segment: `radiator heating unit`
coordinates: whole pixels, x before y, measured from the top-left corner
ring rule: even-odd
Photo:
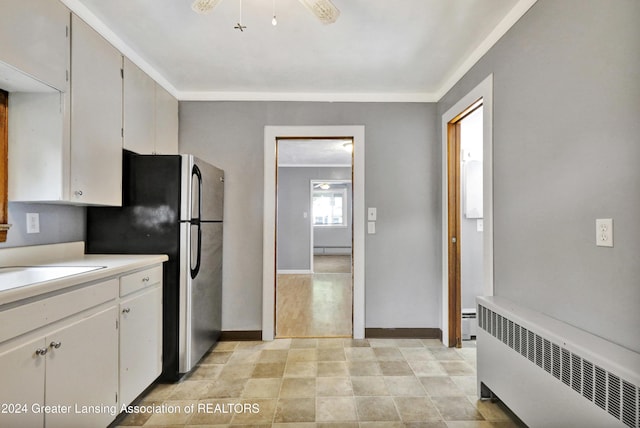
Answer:
[[[627,427],[640,428],[640,354],[535,311],[521,307],[506,299],[498,297],[478,297],[477,302],[478,327],[477,338],[477,372],[479,388],[483,397],[495,395],[530,427]]]

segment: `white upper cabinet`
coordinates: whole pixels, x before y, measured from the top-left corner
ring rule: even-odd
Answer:
[[[72,19],[72,50],[71,73],[72,84],[71,99],[71,130],[70,201],[76,203],[102,205],[121,205],[122,159],[122,55],[95,31],[80,19],[73,14]]]
[[[168,92],[159,85],[156,84],[155,107],[156,114],[155,123],[155,153],[160,154],[178,154],[178,101]]]
[[[123,144],[125,149],[141,154],[152,154],[155,150],[154,146],[155,122],[154,114],[155,104],[155,82],[144,72],[140,69],[127,58],[124,58],[124,101],[123,105],[124,129],[124,140]]]
[[[70,12],[61,2],[48,0],[2,0],[0,10],[0,61],[60,91],[66,91],[68,87],[69,44],[68,39]],[[11,87],[14,78],[3,80],[0,72],[0,86],[9,91],[21,89]]]

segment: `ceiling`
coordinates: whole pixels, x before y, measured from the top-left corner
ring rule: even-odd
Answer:
[[[233,28],[239,19],[240,0],[223,0],[210,14],[202,15],[192,12],[190,0],[62,0],[69,8],[86,21],[176,97],[183,100],[298,100],[321,101],[437,101],[537,0],[355,0],[332,0],[341,13],[336,23],[324,25],[297,0],[274,0],[278,26],[272,26],[273,0],[242,0],[242,22],[247,28],[243,33]]]
[[[291,166],[306,167],[334,167],[338,166],[347,167],[352,167],[352,151],[344,148],[345,143],[352,143],[352,139],[279,139],[277,158],[279,167],[287,167]]]

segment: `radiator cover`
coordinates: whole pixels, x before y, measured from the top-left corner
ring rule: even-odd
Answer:
[[[484,384],[530,427],[627,427],[640,428],[640,355],[634,352],[540,313],[523,308],[508,300],[498,297],[478,297],[477,373],[479,385]]]

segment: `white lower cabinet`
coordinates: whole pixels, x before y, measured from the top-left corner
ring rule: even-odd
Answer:
[[[122,404],[128,405],[160,375],[162,367],[162,290],[159,283],[121,301],[120,306],[120,364],[119,371],[120,393],[120,400]]]
[[[0,308],[0,427],[106,427],[114,420],[123,405],[128,405],[156,379],[162,370],[162,265],[100,282],[75,286],[68,292],[56,293],[50,297],[30,299],[22,304],[13,303]]]

